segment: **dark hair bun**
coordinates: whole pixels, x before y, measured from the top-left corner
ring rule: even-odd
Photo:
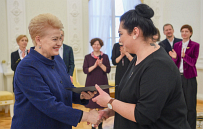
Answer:
[[[154,16],[154,12],[153,9],[148,6],[149,5],[144,4],[140,4],[136,6],[135,7],[135,11],[139,16],[150,19],[150,18]]]

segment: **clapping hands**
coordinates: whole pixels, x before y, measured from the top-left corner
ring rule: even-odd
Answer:
[[[97,66],[100,66],[100,68],[103,63],[103,58],[100,59],[97,59],[94,65],[96,69]]]

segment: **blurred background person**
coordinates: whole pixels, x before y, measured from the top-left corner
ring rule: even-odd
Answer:
[[[175,38],[174,34],[174,30],[172,25],[168,23],[164,25],[163,28],[164,35],[166,35],[166,39],[160,42],[159,45],[163,47],[167,53],[168,55],[170,50],[171,52],[173,48],[175,43],[176,43],[182,40],[183,39]]]
[[[68,71],[68,73],[72,78],[73,74],[74,68],[75,67],[74,60],[73,50],[72,47],[67,45],[63,43],[64,39],[64,32],[65,31],[61,30],[61,35],[62,45],[59,50],[59,54],[60,56],[64,61]]]
[[[99,38],[93,38],[90,42],[91,47],[92,45],[93,51],[93,52],[85,56],[84,62],[83,65],[83,72],[88,75],[87,76],[86,80],[85,87],[92,86],[96,85],[94,84],[103,85],[108,85],[108,82],[107,73],[109,73],[111,68],[109,60],[108,55],[105,54],[101,51],[100,50],[103,45],[103,41]],[[104,107],[100,106],[91,100],[89,100],[89,104],[84,106],[87,108],[90,108],[90,110],[97,108],[98,108],[98,110],[104,109],[102,108]],[[109,89],[105,89],[104,91],[109,94]],[[102,123],[98,126],[100,128],[98,129],[102,129]],[[97,96],[98,94],[94,95]],[[94,127],[91,128],[94,129]]]
[[[115,97],[116,99],[118,95],[117,92],[119,85],[120,82],[124,74],[127,69],[130,62],[133,58],[135,55],[136,54],[131,54],[126,51],[125,50],[122,43],[121,43],[119,39],[119,43],[115,43],[113,47],[112,53],[112,57],[111,57],[113,65],[116,65],[115,83],[115,85],[118,85],[115,88]]]
[[[28,43],[28,39],[26,35],[19,35],[16,39],[16,41],[19,47],[19,49],[11,53],[11,68],[14,72],[14,76],[15,76],[15,71],[17,67],[17,66],[22,59],[27,55],[29,51],[26,49]],[[13,92],[14,90],[14,83],[13,85]],[[13,83],[14,81],[14,77],[13,78]]]
[[[183,40],[179,42],[174,45],[174,49],[173,50],[169,52],[169,54],[172,58],[175,63],[179,69],[181,76],[182,82],[182,86],[185,99],[187,107],[188,112],[187,113],[187,119],[191,127],[191,129],[196,129],[196,113],[197,93],[197,82],[196,78],[197,74],[196,64],[199,54],[199,44],[195,42],[190,39],[193,33],[193,30],[191,26],[189,25],[183,25],[180,30],[182,39]]]
[[[157,32],[157,34],[153,36],[153,42],[156,42],[158,44],[160,40],[160,32],[158,28],[156,28]]]
[[[118,31],[120,35],[120,40],[129,53],[137,54],[136,56],[130,63],[127,70],[124,75],[119,85],[118,92],[119,94],[118,99],[113,99],[97,85],[96,85],[99,95],[91,100],[102,106],[108,107],[108,109],[103,110],[99,111],[101,116],[107,118],[111,116],[115,115],[114,124],[114,129],[180,129],[188,129],[190,128],[186,118],[186,114],[187,110],[182,89],[181,82],[181,78],[178,69],[172,60],[162,47],[157,44],[152,42],[152,37],[156,35],[157,31],[151,19],[154,15],[154,11],[146,4],[138,4],[134,10],[130,10],[122,15],[120,19],[120,25]]]
[[[15,91],[14,90],[15,95],[14,114],[12,121],[11,129],[72,129],[72,126],[76,126],[81,121],[86,121],[97,125],[98,112],[94,110],[87,112],[72,108],[72,103],[80,104],[84,105],[88,103],[88,99],[91,99],[95,94],[91,92],[83,92],[80,94],[75,93],[69,90],[64,89],[74,87],[67,72],[67,69],[64,62],[59,55],[59,49],[62,44],[61,39],[61,35],[60,31],[63,27],[61,21],[55,16],[51,14],[41,14],[31,19],[28,29],[34,45],[36,47],[31,47],[30,52],[19,64],[16,70],[14,81]]]

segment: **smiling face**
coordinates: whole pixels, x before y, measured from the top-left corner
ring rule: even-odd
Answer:
[[[171,38],[173,35],[174,31],[171,25],[166,25],[168,26],[164,26],[164,34],[165,34],[167,38]]]
[[[191,35],[193,34],[188,30],[190,29],[186,28],[183,28],[181,31],[181,37],[186,40],[189,40]]]
[[[95,52],[99,52],[101,48],[101,46],[99,42],[100,41],[95,41],[93,45],[92,46],[92,47]]]
[[[130,52],[128,53],[133,53],[132,50],[132,42],[134,42],[133,35],[133,33],[129,35],[128,31],[127,30],[123,28],[123,22],[121,22],[119,28],[118,32],[120,37],[119,41],[122,42],[124,47],[125,47],[126,51]]]
[[[37,47],[42,47],[39,49],[37,49],[41,55],[42,54],[45,57],[49,59],[53,59],[51,57],[59,54],[59,48],[60,48],[62,44],[61,39],[61,31],[58,29],[51,28],[47,28],[45,32],[45,36],[41,37],[36,37]]]
[[[27,37],[24,37],[20,39],[18,43],[19,47],[21,50],[25,50],[28,43],[28,41]]]

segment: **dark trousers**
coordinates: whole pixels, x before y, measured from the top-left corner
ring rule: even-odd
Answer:
[[[185,99],[187,107],[188,112],[187,113],[187,118],[188,122],[191,127],[191,129],[196,129],[196,111],[197,95],[197,84],[196,77],[188,79],[185,78],[184,75],[181,75],[182,82],[182,86]]]

